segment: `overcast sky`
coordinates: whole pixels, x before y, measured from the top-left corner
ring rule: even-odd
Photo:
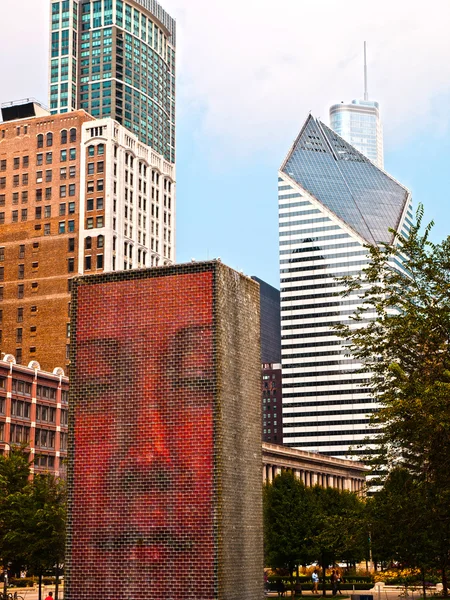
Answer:
[[[375,2],[324,0],[228,0],[224,2],[200,0],[162,0],[163,7],[177,19],[178,65],[178,215],[177,222],[178,260],[219,256],[226,262],[278,285],[276,184],[278,168],[310,110],[327,122],[329,105],[363,96],[363,40],[368,42],[369,96],[381,103],[385,134],[386,169],[411,188],[416,202],[424,202],[428,216],[437,220],[436,236],[441,237],[450,233],[449,161],[450,79],[450,0],[382,0]],[[47,103],[48,20],[49,0],[0,0],[0,102],[33,96]]]

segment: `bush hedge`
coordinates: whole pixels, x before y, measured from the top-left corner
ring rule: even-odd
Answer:
[[[340,590],[353,590],[353,588],[360,590],[368,590],[372,588],[374,584],[371,577],[354,576],[344,577],[345,582],[340,582]],[[291,590],[290,578],[285,576],[272,575],[268,577],[269,589],[272,591],[276,591],[278,582],[281,580],[283,581],[287,590]],[[299,581],[304,591],[309,591],[312,587],[312,581],[310,576],[306,575],[301,575],[297,578],[294,577],[294,582]],[[332,588],[330,580],[330,576],[326,576],[326,589],[331,590]],[[323,589],[322,579],[320,579],[319,588]]]

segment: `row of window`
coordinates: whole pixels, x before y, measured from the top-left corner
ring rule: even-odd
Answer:
[[[72,144],[77,141],[77,128],[71,128],[69,132],[66,130],[62,130],[60,133],[60,140],[61,144],[66,144],[69,140]],[[37,134],[37,148],[44,148],[44,139],[47,147],[53,147],[54,136],[52,132],[48,132],[45,136],[42,134]]]

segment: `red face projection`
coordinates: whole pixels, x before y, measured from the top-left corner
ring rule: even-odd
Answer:
[[[211,272],[140,278],[79,287],[76,329],[76,362],[72,409],[74,432],[71,503],[69,600],[90,600],[99,594],[106,600],[137,600],[141,598],[152,600],[184,599],[209,600],[214,597],[215,546],[213,501],[214,441],[213,412],[214,393],[212,315],[213,277]]]

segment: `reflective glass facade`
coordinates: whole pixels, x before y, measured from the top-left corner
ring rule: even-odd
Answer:
[[[370,415],[378,408],[369,390],[369,375],[359,372],[360,364],[348,355],[348,348],[335,334],[333,327],[337,323],[351,323],[351,317],[360,301],[357,293],[343,299],[338,293],[344,288],[336,278],[357,274],[368,264],[366,245],[393,240],[387,228],[399,228],[406,234],[412,217],[409,192],[321,122],[309,116],[279,173],[279,217],[283,399],[283,438],[286,445],[324,453],[336,457],[350,457],[349,448],[365,444],[370,431]],[[358,451],[365,455],[368,446]]]
[[[330,121],[332,129],[381,168],[384,166],[383,149],[383,135],[378,103],[366,100],[355,100],[350,104],[336,104],[330,108]]]
[[[408,192],[405,188],[379,169],[368,159],[324,124],[312,118],[309,119],[296,142],[284,168],[284,172],[309,192],[369,243],[388,242],[393,238],[387,228],[395,228],[399,225]],[[302,216],[308,214],[303,209]],[[290,226],[297,224],[291,221]]]
[[[123,0],[51,0],[50,110],[54,114],[81,108],[98,118],[112,117],[131,131],[145,144],[150,146],[170,162],[175,163],[175,57],[176,29],[175,22],[155,0],[138,0],[127,2]]]

